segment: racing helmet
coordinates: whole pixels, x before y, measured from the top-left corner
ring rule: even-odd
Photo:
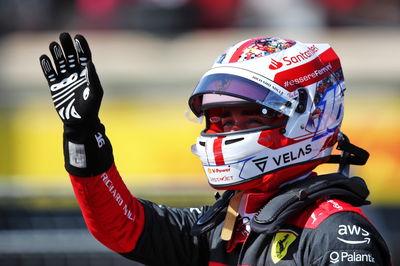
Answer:
[[[198,117],[205,117],[205,128],[192,146],[192,152],[199,157],[210,185],[217,189],[244,190],[258,190],[262,191],[278,189],[282,185],[310,173],[316,166],[327,161],[337,140],[343,116],[343,106],[345,83],[339,58],[329,44],[302,43],[297,41],[276,37],[259,37],[242,41],[228,48],[201,78],[189,99],[190,110]],[[226,126],[221,123],[223,112],[232,108],[242,110],[250,107],[270,122],[261,125],[238,130],[224,130]]]

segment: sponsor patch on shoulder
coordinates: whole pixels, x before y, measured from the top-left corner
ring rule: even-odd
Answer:
[[[370,233],[366,230],[364,229],[360,226],[352,224],[351,225],[347,224],[339,224],[338,229],[337,233],[338,233],[337,239],[342,242],[347,244],[354,245],[365,244],[369,244],[370,242]]]

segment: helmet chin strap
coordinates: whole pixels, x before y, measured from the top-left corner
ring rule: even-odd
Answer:
[[[238,216],[240,203],[243,193],[241,190],[240,192],[238,192],[230,199],[225,218],[223,227],[221,233],[221,239],[227,241],[229,241],[232,237],[233,232],[237,216]]]
[[[348,177],[349,175],[350,165],[365,165],[369,157],[369,153],[365,150],[351,143],[349,139],[346,135],[339,131],[338,138],[338,142],[337,149],[342,151],[342,155],[331,155],[327,163],[338,163],[339,167],[338,172]]]

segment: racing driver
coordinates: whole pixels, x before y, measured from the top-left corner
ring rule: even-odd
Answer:
[[[71,36],[62,32],[58,42],[50,42],[51,59],[45,55],[40,56],[40,64],[48,83],[55,108],[64,125],[63,144],[66,169],[70,175],[71,182],[88,228],[95,238],[110,249],[129,259],[149,265],[391,265],[391,258],[384,240],[359,207],[368,204],[368,188],[362,178],[348,175],[350,164],[364,165],[369,157],[368,152],[352,144],[340,130],[344,112],[345,82],[339,58],[330,45],[306,43],[275,37],[261,37],[244,40],[228,48],[201,78],[189,100],[189,108],[198,117],[204,117],[205,127],[192,147],[192,152],[199,157],[211,187],[225,192],[217,195],[215,205],[181,209],[158,205],[131,195],[120,176],[113,158],[112,147],[98,116],[103,90],[94,66],[88,43],[82,35]],[[312,170],[321,163],[338,163],[338,173],[319,175]],[[335,146],[342,154],[331,154]]]

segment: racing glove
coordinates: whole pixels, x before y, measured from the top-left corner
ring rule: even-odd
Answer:
[[[113,162],[112,148],[110,142],[105,134],[105,128],[101,123],[98,115],[103,95],[103,90],[99,79],[92,61],[91,51],[85,38],[81,35],[76,35],[73,41],[69,34],[64,32],[60,34],[60,44],[54,41],[50,43],[49,48],[54,64],[47,55],[40,56],[40,64],[49,86],[52,99],[56,110],[64,125],[63,143],[64,153],[65,167],[68,172],[73,175],[83,177],[95,176],[104,172],[110,168]]]

